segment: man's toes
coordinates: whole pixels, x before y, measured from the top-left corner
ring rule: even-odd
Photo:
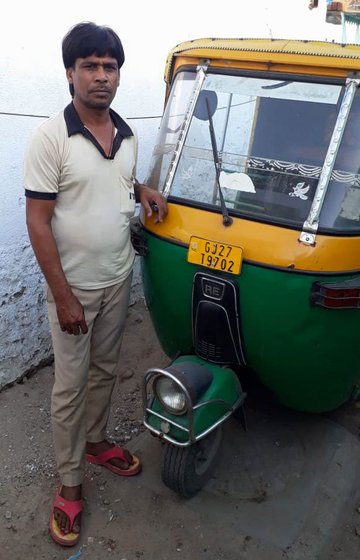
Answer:
[[[133,459],[132,455],[128,450],[124,450],[124,452],[128,465],[131,465],[133,463]]]
[[[54,517],[59,528],[66,535],[69,531],[69,521],[66,516],[63,515],[59,510],[55,510],[54,513]]]
[[[110,460],[110,463],[115,466],[121,469],[126,470],[133,464],[133,457],[131,453],[127,450],[123,448],[123,451],[126,461],[123,461],[117,457]]]
[[[79,517],[78,515],[74,521],[73,527],[72,531],[75,533],[80,533],[80,514]]]
[[[119,465],[120,467],[125,469],[130,467],[133,463],[133,457],[131,453],[126,449],[123,450],[126,461],[126,463],[120,460],[117,461],[119,461]]]

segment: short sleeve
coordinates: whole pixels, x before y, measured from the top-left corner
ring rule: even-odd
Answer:
[[[58,191],[60,172],[60,159],[59,147],[55,134],[51,134],[51,131],[45,126],[40,126],[35,130],[30,139],[27,149],[24,162],[24,173],[23,178],[26,195],[35,198],[55,198]]]

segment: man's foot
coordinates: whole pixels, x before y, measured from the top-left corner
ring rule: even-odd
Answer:
[[[53,539],[58,543],[64,546],[74,546],[78,541],[80,537],[80,526],[82,506],[81,493],[81,486],[70,487],[63,485],[57,492],[54,503],[53,509],[50,520],[50,532]]]
[[[88,442],[86,448],[86,458],[88,462],[103,466],[116,474],[123,476],[131,476],[137,474],[141,469],[141,464],[139,459],[127,450],[103,440],[102,442],[92,443]]]

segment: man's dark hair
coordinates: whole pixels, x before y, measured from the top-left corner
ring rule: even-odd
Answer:
[[[99,26],[92,22],[82,22],[72,27],[64,37],[62,43],[62,52],[63,62],[66,69],[70,68],[75,66],[75,62],[77,58],[85,58],[90,55],[95,54],[100,57],[108,55],[116,59],[120,70],[124,62],[125,58],[124,52],[121,41],[116,32],[106,26]],[[70,84],[70,92],[73,97],[74,92],[72,84]]]

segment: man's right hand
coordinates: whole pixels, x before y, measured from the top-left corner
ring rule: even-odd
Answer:
[[[63,270],[61,264],[56,242],[53,234],[51,224],[55,206],[55,200],[44,200],[30,197],[26,197],[26,210],[27,224],[31,243],[39,264],[50,288],[56,304],[58,318],[61,330],[70,334],[77,335],[81,333],[88,333],[88,328],[85,319],[83,307],[78,299],[73,293],[68,283]]]
[[[58,318],[61,330],[64,332],[75,335],[84,334],[88,332],[88,327],[85,318],[83,307],[77,297],[73,293],[56,300],[56,306]]]

